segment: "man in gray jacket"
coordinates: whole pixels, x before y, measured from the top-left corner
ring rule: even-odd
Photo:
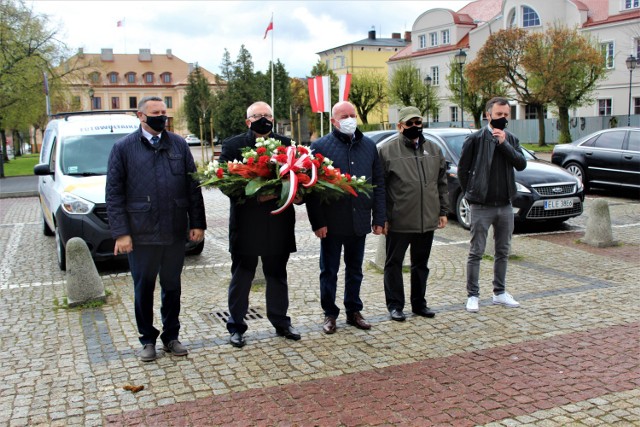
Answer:
[[[385,174],[387,222],[385,226],[386,244],[386,258],[384,270],[384,287],[387,307],[392,320],[404,321],[406,317],[403,311],[405,301],[403,285],[402,265],[407,250],[410,244],[411,270],[411,286],[410,301],[413,314],[430,318],[436,315],[428,306],[425,298],[427,281],[429,273],[428,263],[435,230],[446,226],[449,207],[449,199],[446,175],[446,163],[443,153],[434,142],[426,140],[422,133],[422,117],[418,108],[409,106],[400,109],[397,137],[379,147],[379,154]]]

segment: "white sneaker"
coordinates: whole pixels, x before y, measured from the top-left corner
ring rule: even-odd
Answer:
[[[474,296],[468,298],[468,300],[466,304],[466,310],[469,312],[478,312],[479,310],[479,298]]]
[[[519,307],[520,305],[508,292],[504,292],[503,294],[493,296],[493,304],[498,304],[503,305],[507,307],[514,308]]]

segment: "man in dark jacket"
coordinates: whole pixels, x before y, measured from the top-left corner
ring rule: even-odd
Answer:
[[[291,324],[291,319],[287,315],[289,301],[286,265],[291,253],[296,251],[294,228],[295,224],[295,211],[293,205],[276,215],[270,213],[278,208],[276,196],[259,195],[255,197],[230,200],[229,245],[232,261],[231,271],[232,275],[228,292],[229,316],[226,327],[230,333],[230,344],[239,348],[245,345],[244,334],[248,328],[244,318],[248,310],[251,285],[260,256],[266,281],[266,297],[267,317],[275,328],[277,334],[291,340],[300,340],[300,334]],[[246,133],[234,136],[223,141],[219,162],[242,161],[242,148],[255,146],[256,139],[260,137],[277,139],[287,146],[291,144],[291,139],[272,132],[273,122],[272,108],[264,102],[256,102],[248,108],[245,123],[249,129]]]
[[[320,285],[321,303],[325,316],[323,331],[328,334],[336,332],[336,321],[340,310],[335,303],[338,274],[342,249],[344,246],[345,276],[345,287],[344,302],[347,318],[347,323],[361,329],[370,329],[370,324],[366,322],[361,313],[363,306],[360,296],[360,288],[363,277],[362,268],[366,235],[373,230],[373,234],[380,235],[383,231],[385,220],[385,203],[383,171],[375,144],[357,129],[355,106],[342,100],[333,106],[331,122],[334,127],[333,132],[313,142],[310,147],[313,153],[320,153],[333,161],[333,166],[353,176],[364,177],[375,186],[371,196],[360,194],[357,198],[349,195],[329,204],[321,204],[316,196],[310,195],[306,200],[308,216],[315,235],[321,239],[320,270]]]
[[[402,268],[407,248],[411,246],[410,252],[411,264],[411,290],[410,297],[412,312],[417,315],[430,318],[436,315],[427,305],[425,297],[429,272],[428,263],[435,230],[446,226],[449,207],[449,197],[446,173],[446,162],[442,152],[436,143],[426,140],[422,133],[422,118],[419,108],[409,106],[402,108],[399,112],[398,134],[395,138],[379,147],[379,154],[385,173],[387,224],[385,228],[386,240],[386,258],[384,270],[384,284],[386,303],[392,320],[405,321],[403,310],[405,303]]]
[[[479,278],[480,262],[484,253],[489,227],[493,226],[495,246],[493,290],[493,304],[499,304],[508,307],[519,307],[519,303],[505,290],[506,286],[505,280],[512,233],[514,226],[514,216],[510,200],[516,195],[515,169],[519,171],[526,169],[526,160],[522,154],[518,139],[512,134],[505,131],[510,113],[510,108],[507,98],[494,97],[486,104],[486,116],[489,124],[468,137],[463,147],[458,167],[458,174],[463,193],[470,206],[471,234],[470,250],[467,263],[467,288],[468,298],[465,310],[476,313],[479,309]]]
[[[117,141],[109,157],[106,190],[106,199],[108,218],[112,235],[115,241],[114,254],[127,254],[134,283],[135,312],[137,325],[143,347],[140,356],[142,361],[153,361],[156,357],[155,343],[159,335],[164,345],[164,351],[179,356],[187,356],[188,350],[178,341],[181,286],[181,275],[185,253],[185,237],[188,233],[190,241],[199,242],[203,240],[206,223],[203,199],[198,183],[191,175],[197,170],[187,144],[183,138],[165,129],[166,119],[166,105],[160,97],[145,97],[139,102],[137,115],[141,123],[140,129]],[[153,304],[155,284],[159,273],[161,291],[161,312],[163,327],[162,335],[153,325]]]

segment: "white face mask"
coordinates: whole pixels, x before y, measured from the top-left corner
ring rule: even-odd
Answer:
[[[341,133],[349,135],[353,135],[354,134],[357,127],[357,122],[356,118],[352,118],[350,117],[338,121],[339,125],[338,129]]]

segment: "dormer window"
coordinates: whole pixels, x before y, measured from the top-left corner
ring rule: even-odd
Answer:
[[[100,73],[96,72],[93,72],[89,74],[89,80],[93,83],[99,83],[100,79]]]
[[[116,72],[112,72],[108,74],[109,83],[114,84],[118,82],[118,73]]]
[[[640,0],[624,0],[624,9],[626,10],[639,8],[640,6]]]
[[[129,72],[125,74],[125,76],[127,83],[132,84],[136,82],[136,73],[132,72]]]
[[[171,83],[172,79],[172,77],[171,73],[167,72],[164,73],[160,76],[162,83]]]
[[[144,82],[147,83],[153,83],[154,81],[154,73],[150,72],[143,74]]]

